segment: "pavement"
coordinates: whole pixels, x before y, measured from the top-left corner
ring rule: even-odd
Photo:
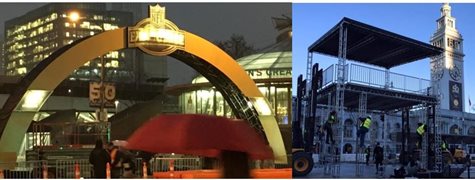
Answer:
[[[356,177],[356,163],[341,163],[340,170],[340,176],[333,177],[330,175],[325,175],[324,173],[323,166],[315,166],[311,172],[307,176],[303,177],[296,177],[301,179],[310,178],[315,179],[315,178],[319,179],[332,178],[340,178],[345,179],[349,178],[362,179],[378,179],[389,178],[394,173],[394,169],[398,168],[400,166],[395,164],[395,165],[390,164],[385,166],[383,176],[376,174],[376,169],[375,164],[371,164],[368,166],[365,164],[362,165],[363,171],[362,176]],[[470,178],[475,179],[475,167],[471,167],[470,172]],[[465,171],[459,178],[468,178],[468,171]],[[406,179],[417,178],[415,177],[406,177]]]

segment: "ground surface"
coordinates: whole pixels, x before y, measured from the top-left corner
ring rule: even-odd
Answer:
[[[301,178],[341,178],[345,179],[350,178],[358,178],[367,179],[390,178],[390,177],[393,173],[395,168],[400,167],[397,165],[386,165],[385,170],[382,176],[376,174],[376,168],[374,164],[370,164],[369,166],[363,165],[363,171],[362,176],[358,177],[355,176],[356,172],[355,167],[356,169],[356,164],[352,163],[341,163],[340,173],[340,177],[333,177],[330,175],[324,175],[324,172],[323,167],[315,166],[311,173],[304,177],[298,177]],[[475,167],[471,167],[470,174],[470,178],[471,178],[475,179]],[[467,178],[468,174],[466,170],[460,177],[463,178]],[[410,178],[412,177],[408,177],[406,178]]]

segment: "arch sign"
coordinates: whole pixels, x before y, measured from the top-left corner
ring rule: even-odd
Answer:
[[[128,48],[138,48],[148,54],[156,56],[169,56],[181,61],[190,66],[207,78],[223,96],[231,107],[236,117],[245,120],[265,138],[273,150],[277,163],[287,163],[287,157],[280,131],[276,120],[269,104],[254,82],[237,62],[222,50],[210,42],[192,33],[181,30],[174,24],[165,18],[165,8],[157,5],[149,7],[149,17],[141,21],[134,27],[126,27],[104,32],[99,34],[78,40],[58,50],[42,61],[23,78],[17,90],[10,95],[0,112],[0,153],[18,152],[25,134],[34,116],[41,108],[56,87],[76,69],[91,60],[108,52]]]

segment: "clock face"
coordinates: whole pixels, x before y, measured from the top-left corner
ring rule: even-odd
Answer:
[[[450,69],[450,73],[449,71],[451,78],[455,81],[459,81],[461,78],[461,72],[460,68],[456,65],[455,65]]]
[[[436,80],[440,80],[443,76],[444,72],[442,62],[442,60],[436,60],[436,62],[434,62],[434,67],[431,69],[433,77]]]

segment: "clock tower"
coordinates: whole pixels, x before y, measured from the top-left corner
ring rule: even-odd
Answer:
[[[434,92],[440,96],[440,109],[447,109],[457,111],[463,111],[464,101],[463,95],[464,91],[463,87],[464,83],[463,70],[463,40],[461,35],[456,28],[456,19],[451,16],[451,8],[448,3],[444,3],[440,10],[441,16],[437,21],[437,27],[436,31],[432,36],[430,41],[432,45],[442,48],[445,50],[441,55],[431,58],[430,64],[431,68],[431,79]]]

